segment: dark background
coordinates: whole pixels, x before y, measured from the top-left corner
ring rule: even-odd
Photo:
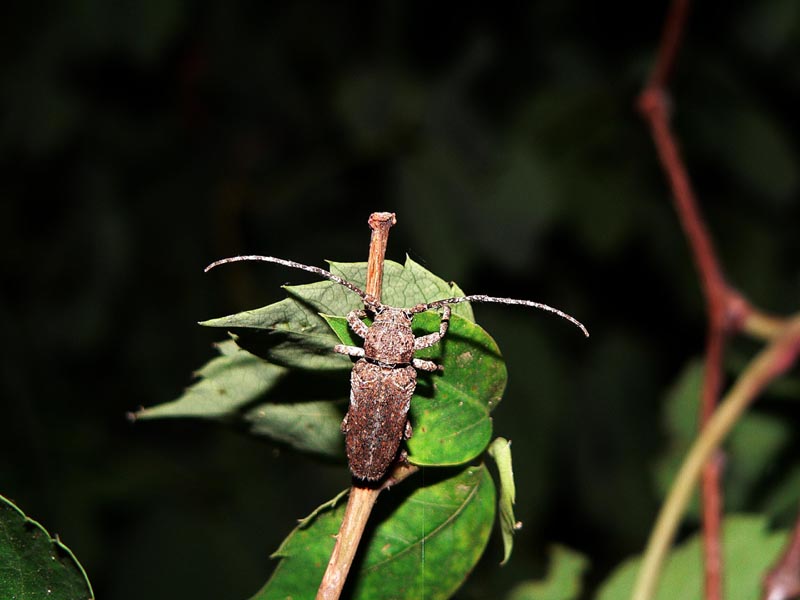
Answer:
[[[2,239],[0,490],[61,537],[86,566],[99,599],[244,598],[260,587],[272,570],[268,556],[301,517],[349,483],[343,466],[325,465],[212,423],[170,421],[129,424],[125,412],[176,398],[222,335],[195,322],[278,300],[280,283],[313,281],[304,274],[262,264],[202,275],[209,261],[240,252],[269,254],[311,263],[366,260],[369,212],[381,209],[398,213],[387,256],[402,262],[405,253],[470,292],[528,298],[559,305],[589,325],[590,341],[551,316],[498,306],[477,306],[479,322],[495,336],[508,361],[511,385],[495,416],[495,432],[513,440],[519,518],[524,522],[511,563],[500,569],[501,548],[496,539],[459,598],[502,597],[514,584],[541,572],[549,543],[565,543],[593,559],[588,581],[598,581],[622,558],[640,551],[659,504],[651,467],[664,442],[661,407],[666,391],[688,361],[702,352],[705,323],[700,289],[651,142],[633,107],[657,43],[666,3],[513,2],[496,9],[469,3],[382,2],[371,4],[87,0],[17,4],[0,19],[0,194],[3,198]],[[798,307],[798,135],[800,8],[795,0],[697,3],[673,84],[676,128],[729,279],[760,307],[785,314]],[[745,357],[752,344],[734,347]]]

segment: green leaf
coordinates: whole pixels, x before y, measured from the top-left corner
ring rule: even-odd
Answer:
[[[403,72],[383,69],[367,69],[353,73],[348,73],[342,80],[335,98],[335,106],[343,127],[353,145],[361,152],[367,154],[389,149],[416,127],[420,119],[424,92],[428,90],[426,86],[419,85]]]
[[[655,476],[658,489],[664,498],[667,494],[674,478],[693,440],[697,434],[697,422],[703,374],[703,366],[699,360],[692,360],[686,366],[667,394],[663,413],[664,426],[667,436],[667,445],[655,468]],[[696,492],[686,513],[697,519],[699,507]]]
[[[746,184],[750,184],[762,200],[771,203],[777,207],[785,206],[792,201],[800,183],[797,171],[798,156],[793,147],[792,138],[782,124],[761,107],[747,105],[736,111],[720,111],[715,117],[718,139],[708,141],[723,161],[727,162],[730,173]]]
[[[759,516],[736,515],[725,518],[723,534],[724,596],[727,600],[751,600],[759,597],[763,575],[778,556],[788,537],[786,532],[769,532],[766,518]],[[699,533],[674,550],[667,561],[659,583],[655,600],[700,600],[703,596],[703,575],[702,540]],[[637,558],[622,565],[601,588],[598,600],[629,600],[641,561]]]
[[[490,413],[500,401],[507,381],[506,369],[494,340],[479,326],[454,314],[451,320],[447,336],[434,347],[418,352],[416,356],[433,360],[444,367],[442,373],[422,374],[411,403],[410,418],[414,433],[407,443],[410,463],[424,466],[461,465],[484,452],[491,437],[492,427]],[[420,335],[438,330],[440,317],[432,311],[414,316],[415,334]],[[353,344],[353,337],[344,318],[327,316],[328,322],[344,344]]]
[[[572,600],[578,597],[582,588],[581,576],[589,563],[584,556],[567,548],[556,545],[551,548],[550,555],[550,566],[546,579],[522,583],[513,589],[508,600]]]
[[[51,537],[42,525],[26,516],[19,508],[6,498],[0,496],[0,598],[22,600],[88,600],[94,597],[90,583],[83,568],[69,549],[56,538]]]
[[[407,443],[410,462],[419,465],[456,465],[472,459],[484,451],[491,438],[492,424],[490,413],[499,404],[507,382],[507,372],[496,343],[481,327],[455,315],[451,320],[451,328],[443,343],[419,353],[420,357],[434,360],[443,367],[442,375],[431,375],[434,393],[432,397],[425,396],[425,390],[419,386],[411,404],[410,415],[414,433]],[[427,313],[417,316],[416,322],[426,331],[435,331],[439,320],[437,315]]]
[[[376,600],[385,599],[399,600],[425,598],[429,600],[449,598],[474,566],[485,548],[494,518],[495,489],[491,477],[484,466],[470,466],[454,475],[425,485],[423,471],[423,486],[415,490],[407,497],[395,492],[384,492],[377,509],[389,515],[368,533],[359,552],[364,557],[355,559],[359,569],[351,572],[348,579],[356,585],[351,598]],[[273,556],[281,559],[269,581],[251,600],[272,600],[294,598],[313,598],[321,579],[334,544],[333,536],[337,533],[346,507],[341,505],[334,509],[321,509],[307,525],[296,528]]]
[[[298,450],[336,457],[344,457],[343,440],[340,427],[344,412],[332,401],[311,401],[282,404],[265,403],[249,411],[244,417],[251,425],[250,430],[253,434],[266,436],[274,440],[288,444]]]
[[[262,396],[276,385],[286,375],[286,369],[267,363],[263,360],[239,348],[234,340],[227,340],[215,345],[220,355],[210,361],[194,374],[200,380],[188,388],[180,398],[172,402],[141,410],[135,415],[139,419],[173,417],[190,417],[219,418],[230,416]]]
[[[726,445],[731,464],[726,468],[725,481],[725,503],[731,510],[742,510],[755,495],[771,495],[774,489],[772,485],[765,486],[764,481],[773,481],[776,485],[788,473],[786,468],[776,468],[784,451],[792,441],[792,425],[785,418],[752,411],[742,418],[730,435]]]
[[[406,257],[405,265],[401,265],[393,261],[385,261],[381,300],[385,304],[396,307],[411,307],[417,304],[445,298],[462,296],[466,295],[456,284],[443,280],[408,257]],[[360,286],[366,279],[367,263],[346,263],[330,262],[331,271]],[[461,303],[452,306],[452,313],[474,322],[474,316],[469,303]],[[346,315],[348,311],[337,312],[329,311],[321,311],[330,314]],[[360,300],[355,308],[363,307]]]
[[[343,446],[340,425],[345,394],[343,390],[341,403],[324,400],[302,400],[301,392],[294,396],[295,402],[270,402],[270,393],[289,374],[286,368],[273,365],[239,348],[232,339],[216,345],[221,356],[213,359],[197,372],[199,381],[191,386],[181,397],[172,402],[141,410],[134,416],[138,419],[188,417],[242,422],[255,435],[265,436],[300,450],[330,456],[343,456]]]
[[[519,248],[536,249],[543,243],[545,236],[563,205],[558,193],[558,187],[553,177],[552,165],[545,158],[548,154],[535,151],[529,138],[525,138],[522,144],[510,143],[496,158],[495,166],[480,185],[481,194],[466,196],[465,201],[464,219],[469,219],[473,225],[470,230],[474,232],[476,244],[479,248],[482,259],[513,269],[524,269],[529,263],[531,252],[520,252]],[[487,204],[494,208],[490,211],[484,210]]]
[[[772,474],[772,470],[783,450],[791,440],[791,430],[789,424],[778,418],[752,411],[742,418],[727,440],[725,448],[729,458],[726,469],[725,486],[726,505],[733,510],[743,510],[754,493],[763,494],[763,479]],[[668,447],[656,468],[656,477],[659,489],[665,496],[691,444],[697,435],[699,406],[703,375],[703,366],[699,360],[694,360],[687,365],[668,395],[665,406],[665,428],[668,434]],[[699,518],[699,505],[696,493],[688,513],[695,519]]]
[[[521,527],[521,523],[517,523],[514,515],[513,506],[515,502],[515,486],[512,466],[511,449],[511,442],[503,438],[496,438],[488,448],[488,453],[495,461],[498,468],[500,483],[500,496],[498,504],[502,536],[504,548],[504,555],[501,564],[505,564],[510,557],[513,547],[513,535]]]
[[[771,516],[774,515],[774,519],[782,523],[789,523],[795,521],[797,514],[797,500],[800,495],[800,465],[795,464],[788,467],[780,474],[779,481],[773,484],[766,498],[759,503],[759,507],[762,512]]]
[[[284,286],[290,297],[262,308],[202,322],[204,326],[221,327],[236,333],[237,343],[250,352],[276,365],[298,369],[319,370],[349,370],[351,361],[344,356],[331,351],[337,340],[318,312],[344,314],[358,306],[358,302],[349,302],[351,293],[345,296],[346,289],[331,282],[318,282],[301,286]],[[324,297],[330,301],[330,305],[320,301]]]

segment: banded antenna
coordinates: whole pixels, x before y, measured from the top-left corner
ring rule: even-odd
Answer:
[[[570,315],[560,310],[545,304],[526,300],[498,297],[493,297],[485,295],[468,295],[470,296],[456,297],[439,300],[424,304],[419,305],[413,308],[411,312],[416,313],[446,305],[467,302],[497,303],[501,304],[526,306],[553,313],[566,320],[572,323],[580,329],[586,337],[589,337],[589,333],[585,326],[579,321]]]
[[[273,263],[313,273],[343,286],[361,297],[367,307],[373,310],[381,309],[384,305],[350,282],[330,272],[318,267],[307,265],[293,261],[269,256],[253,255],[241,255],[218,260],[207,266],[203,272],[207,272],[220,265],[236,262],[251,261],[261,261]],[[582,323],[570,315],[546,304],[526,300],[478,295],[467,296],[447,298],[415,306],[409,311],[414,314],[456,303],[467,302],[496,303],[510,305],[519,305],[534,308],[552,313],[572,323],[580,329],[586,337],[590,337],[588,331]]]
[[[366,305],[370,308],[379,308],[383,306],[379,301],[348,281],[330,272],[318,267],[307,265],[293,261],[269,256],[251,255],[242,255],[221,259],[212,263],[205,268],[203,272],[207,272],[214,268],[223,264],[246,261],[262,261],[274,263],[289,267],[311,272],[343,286],[360,296]]]

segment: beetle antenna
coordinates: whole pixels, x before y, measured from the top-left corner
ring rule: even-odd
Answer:
[[[250,261],[262,261],[279,264],[287,267],[294,268],[310,272],[325,278],[333,282],[341,285],[360,296],[369,308],[375,308],[381,305],[378,301],[356,286],[348,281],[330,272],[318,267],[307,265],[293,261],[269,256],[253,255],[242,255],[221,259],[214,262],[205,267],[204,272],[207,272],[216,267],[221,265],[235,262]]]
[[[473,302],[496,303],[511,305],[520,305],[538,309],[553,313],[572,323],[580,329],[586,337],[590,337],[588,331],[582,323],[570,315],[560,310],[545,304],[526,300],[496,297],[492,297],[484,295],[472,295],[468,296],[449,298],[419,305],[413,309],[414,313],[422,312],[429,309],[442,307],[447,304],[454,304],[464,302]]]

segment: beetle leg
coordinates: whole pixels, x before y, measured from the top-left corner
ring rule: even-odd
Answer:
[[[334,346],[333,350],[338,353],[345,354],[354,357],[363,358],[365,355],[364,349],[360,347],[350,346],[339,344]]]
[[[449,325],[451,310],[448,304],[442,307],[442,313],[439,330],[438,332],[433,333],[415,338],[414,343],[414,349],[417,350],[432,346],[440,341],[447,332]]]
[[[430,372],[443,370],[443,367],[431,361],[422,359],[414,358],[412,362],[413,367],[419,370],[430,371]]]
[[[366,338],[368,327],[361,319],[367,316],[365,310],[354,310],[347,314],[346,318],[351,328],[356,334],[362,338]]]

